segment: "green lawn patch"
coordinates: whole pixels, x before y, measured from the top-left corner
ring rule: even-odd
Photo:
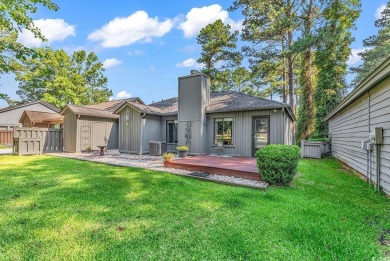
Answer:
[[[155,171],[114,166],[47,156],[1,156],[0,163],[0,260],[34,259],[39,260],[68,259],[79,260],[101,259],[108,260],[181,259],[234,260],[238,259],[277,260],[370,260],[374,257],[384,257],[390,249],[379,244],[378,239],[383,231],[390,228],[390,200],[376,193],[365,182],[342,170],[340,164],[332,159],[299,161],[298,174],[289,188],[271,187],[265,191],[217,184]]]
[[[8,149],[13,147],[9,145],[1,145],[0,143],[0,149]]]

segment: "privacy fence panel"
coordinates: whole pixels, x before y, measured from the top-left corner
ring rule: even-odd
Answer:
[[[329,143],[325,142],[313,142],[302,140],[301,143],[301,157],[304,158],[315,158],[319,159],[323,156],[322,155],[326,154],[330,152]]]
[[[16,128],[14,132],[14,153],[20,155],[26,155],[47,153],[54,152],[59,152],[63,151],[63,137],[61,129],[34,128]]]

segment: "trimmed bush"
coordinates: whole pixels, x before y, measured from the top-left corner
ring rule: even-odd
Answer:
[[[259,171],[260,178],[264,181],[274,185],[280,185],[284,186],[289,184],[293,179],[296,173],[297,166],[300,158],[300,150],[298,146],[292,145],[280,145],[273,144],[264,147],[258,150],[256,154],[257,160],[257,164]]]

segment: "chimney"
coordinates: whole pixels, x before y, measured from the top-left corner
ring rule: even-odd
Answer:
[[[180,146],[185,145],[190,147],[190,154],[199,154],[206,153],[206,115],[205,111],[207,106],[209,105],[210,95],[210,79],[206,76],[200,73],[192,74],[194,70],[192,70],[190,76],[179,77],[178,82],[178,145]]]

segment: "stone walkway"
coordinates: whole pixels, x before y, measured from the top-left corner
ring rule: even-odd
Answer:
[[[165,172],[178,175],[186,176],[203,180],[207,180],[220,183],[238,186],[242,186],[261,189],[267,188],[268,184],[261,181],[252,180],[221,175],[202,173],[197,172],[171,168],[165,168],[161,156],[138,155],[130,154],[122,154],[117,150],[108,150],[104,156],[99,156],[99,152],[71,153],[51,153],[46,155],[50,155],[75,159],[83,160],[101,163],[118,166],[124,166],[141,168]]]

